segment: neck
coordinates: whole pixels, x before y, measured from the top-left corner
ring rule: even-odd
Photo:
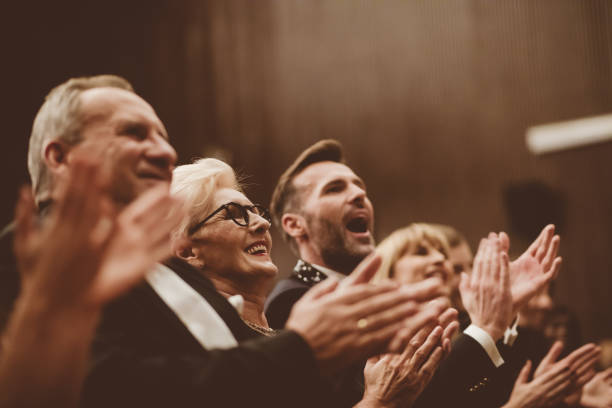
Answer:
[[[264,327],[269,328],[267,320],[264,313],[264,305],[270,285],[256,284],[238,284],[231,280],[225,279],[221,277],[211,277],[211,280],[217,290],[226,298],[237,295],[241,295],[244,300],[244,306],[242,314],[243,319],[250,322]]]

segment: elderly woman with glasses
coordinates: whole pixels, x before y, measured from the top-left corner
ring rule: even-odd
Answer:
[[[264,207],[252,203],[244,194],[232,168],[220,160],[210,158],[198,160],[192,164],[177,167],[174,171],[171,192],[186,199],[187,216],[175,232],[173,248],[175,254],[199,270],[212,281],[218,292],[232,301],[238,294],[243,298],[238,300],[242,319],[252,329],[264,335],[272,335],[273,331],[269,326],[264,314],[264,302],[277,274],[277,268],[272,261],[270,254],[272,242],[269,230],[271,225],[269,213]]]

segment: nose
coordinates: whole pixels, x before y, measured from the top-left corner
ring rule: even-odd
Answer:
[[[443,265],[447,258],[442,252],[436,249],[432,249],[430,253],[430,257],[431,257],[433,263],[437,265]]]
[[[175,150],[165,138],[157,134],[152,137],[151,145],[146,153],[149,160],[157,166],[161,168],[172,168],[175,164],[177,159],[177,155]]]
[[[249,213],[249,225],[248,227],[250,231],[256,234],[263,234],[270,230],[271,224],[269,221],[260,215],[253,213]]]
[[[365,207],[365,203],[367,198],[365,190],[359,186],[354,184],[351,184],[350,191],[350,197],[349,202],[355,205],[360,208],[361,208]]]

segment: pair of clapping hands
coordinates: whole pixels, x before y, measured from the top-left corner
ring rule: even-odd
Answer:
[[[545,228],[527,251],[511,264],[507,254],[510,244],[508,236],[503,232],[499,234],[492,233],[479,244],[472,275],[463,274],[460,288],[464,304],[474,324],[487,332],[495,341],[499,339],[521,307],[557,275],[561,264],[561,259],[557,256],[559,237],[554,235],[554,228],[551,224]],[[428,384],[443,358],[450,352],[450,339],[458,327],[456,310],[441,308],[436,318],[425,321],[419,326],[406,329],[408,344],[401,352],[376,356],[369,359],[364,371],[366,389],[361,403],[365,406],[410,406]],[[428,310],[428,305],[423,303],[423,310]]]
[[[38,220],[31,189],[27,187],[22,188],[16,210],[16,229],[14,242],[15,252],[22,281],[22,295],[34,296],[49,307],[63,310],[69,308],[85,310],[99,308],[140,281],[151,266],[171,255],[170,233],[184,215],[180,201],[170,196],[168,185],[153,188],[143,194],[125,208],[117,210],[109,198],[107,174],[101,170],[101,160],[84,154],[74,156],[70,164],[72,170],[57,188],[56,198],[50,211],[44,219]]]

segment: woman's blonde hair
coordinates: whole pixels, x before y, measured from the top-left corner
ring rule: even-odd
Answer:
[[[197,160],[191,164],[178,166],[174,169],[171,187],[171,194],[183,197],[186,212],[186,216],[174,232],[174,236],[186,236],[188,230],[207,214],[213,211],[213,202],[212,198],[217,190],[223,188],[230,188],[242,192],[241,186],[232,167],[220,160],[212,158],[206,158]]]
[[[394,274],[394,265],[398,259],[407,253],[413,253],[421,242],[426,241],[435,246],[439,246],[447,255],[449,250],[449,246],[444,234],[431,224],[421,223],[413,223],[392,233],[377,246],[376,252],[380,254],[382,258],[382,262],[381,266],[372,280],[374,282],[378,282],[391,279]]]

